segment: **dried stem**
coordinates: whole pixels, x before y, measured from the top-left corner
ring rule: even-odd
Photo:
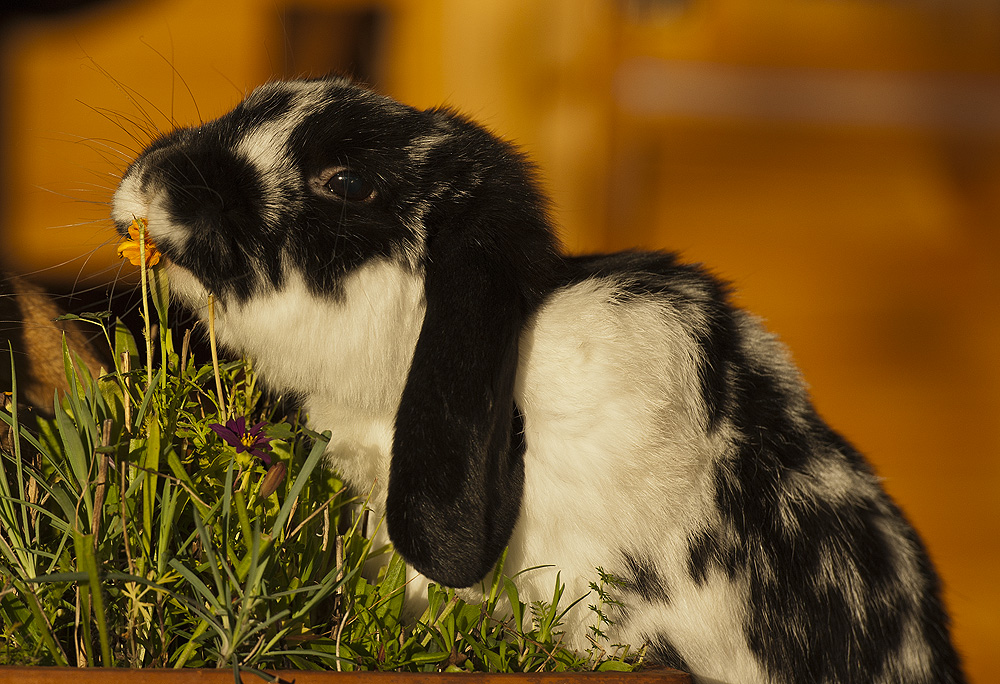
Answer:
[[[225,413],[225,402],[219,366],[215,330],[214,301],[214,295],[208,294],[209,337],[211,353],[217,391],[219,408],[220,414]]]

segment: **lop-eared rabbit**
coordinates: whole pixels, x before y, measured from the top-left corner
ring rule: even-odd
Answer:
[[[784,348],[751,315],[731,306],[725,284],[666,253],[631,252],[570,258],[560,252],[532,166],[514,147],[449,109],[416,110],[341,78],[273,82],[255,90],[231,112],[208,124],[175,130],[154,141],[128,168],[113,199],[113,219],[122,235],[136,217],[146,218],[178,298],[204,318],[208,294],[215,294],[217,338],[230,349],[248,356],[271,387],[300,396],[315,428],[332,432],[328,461],[361,493],[376,483],[373,502],[396,549],[425,578],[452,587],[478,586],[508,546],[507,572],[546,564],[520,577],[522,598],[549,598],[557,571],[572,597],[584,595],[600,567],[624,580],[612,641],[648,645],[649,660],[690,671],[704,681],[793,683],[964,682],[950,636],[937,576],[920,541],[860,454],[817,415]],[[568,641],[583,649],[591,616],[583,600],[567,618]]]

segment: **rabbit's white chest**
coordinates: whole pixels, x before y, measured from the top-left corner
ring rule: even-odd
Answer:
[[[421,276],[388,261],[370,263],[346,277],[341,298],[311,293],[300,276],[291,275],[281,290],[253,298],[239,307],[231,307],[217,313],[219,339],[253,359],[257,370],[272,389],[287,391],[302,398],[313,429],[331,431],[330,456],[333,466],[358,490],[365,493],[377,479],[380,492],[384,488],[392,440],[394,419],[424,313],[423,284]]]

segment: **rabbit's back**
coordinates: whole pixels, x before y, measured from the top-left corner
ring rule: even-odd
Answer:
[[[636,253],[570,260],[570,282],[549,296],[522,337],[516,399],[525,416],[525,489],[521,518],[511,540],[510,559],[522,568],[550,562],[555,567],[524,578],[538,599],[550,596],[557,567],[571,597],[584,594],[599,565],[624,581],[615,595],[625,607],[613,615],[612,642],[647,643],[652,660],[727,682],[837,681],[964,682],[948,637],[937,579],[919,539],[880,486],[864,459],[818,416],[783,346],[753,317],[729,305],[725,287],[699,268],[678,264],[670,255]],[[579,605],[567,626],[581,644],[594,614]]]

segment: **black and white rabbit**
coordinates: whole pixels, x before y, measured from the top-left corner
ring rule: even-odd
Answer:
[[[201,126],[176,130],[153,142],[127,170],[113,200],[113,218],[120,233],[141,216],[165,258],[173,290],[186,305],[205,315],[207,294],[215,293],[217,335],[225,346],[249,356],[270,386],[300,395],[316,428],[332,430],[329,460],[361,492],[377,482],[374,499],[396,549],[426,578],[454,587],[476,585],[509,545],[507,570],[552,565],[523,575],[522,597],[549,599],[557,570],[572,597],[585,594],[599,566],[625,580],[614,640],[648,645],[650,659],[725,682],[964,682],[939,595],[939,583],[923,546],[862,457],[818,417],[784,348],[750,315],[730,306],[725,284],[663,252],[571,257],[560,254],[531,165],[511,146],[448,109],[415,110],[339,78],[270,83],[255,90],[230,113]],[[577,607],[567,623],[571,643],[584,647],[589,610]]]

